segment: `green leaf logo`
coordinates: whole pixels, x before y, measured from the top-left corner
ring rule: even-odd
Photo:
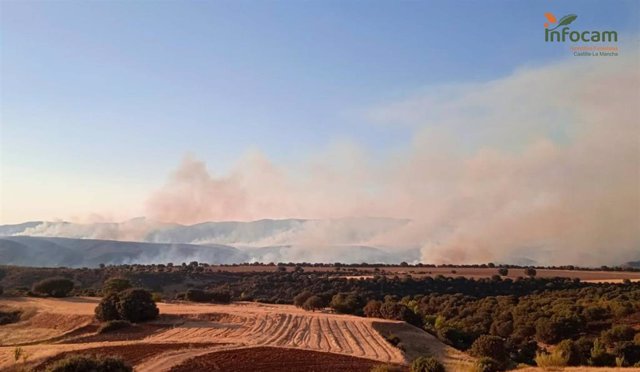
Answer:
[[[577,15],[573,14],[569,14],[561,18],[557,26],[550,30],[551,31],[557,29],[557,28],[562,26],[566,26],[570,24],[577,19]]]

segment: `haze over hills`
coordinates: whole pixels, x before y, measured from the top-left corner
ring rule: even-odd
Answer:
[[[422,242],[409,240],[395,240],[414,228],[410,220],[387,218],[352,218],[317,220],[303,219],[267,219],[245,222],[234,221],[208,222],[191,225],[157,222],[143,217],[116,223],[74,223],[62,221],[34,221],[11,225],[0,225],[0,246],[0,262],[9,264],[47,266],[95,266],[99,264],[188,262],[197,261],[219,264],[254,262],[303,262],[384,263],[417,262],[442,263],[435,259],[425,261]],[[575,264],[590,266],[582,262],[555,262],[549,259],[558,253],[552,248],[534,248],[522,245],[483,261],[460,261],[443,263],[473,263],[489,262],[531,265]],[[638,255],[625,260],[597,264],[617,265],[640,259]]]
[[[291,262],[398,263],[403,261],[414,262],[420,258],[419,247],[379,247],[367,244],[378,236],[406,225],[407,220],[372,218],[321,220],[288,219],[284,220],[263,220],[248,222],[210,222],[187,226],[183,225],[158,223],[142,218],[138,218],[120,223],[106,223],[78,224],[61,221],[49,222],[34,221],[21,224],[0,226],[0,258],[0,262],[17,265],[46,266],[94,267],[101,264],[189,262],[196,261],[220,264],[251,262]]]

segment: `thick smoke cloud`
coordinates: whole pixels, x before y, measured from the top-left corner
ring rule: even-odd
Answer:
[[[432,87],[417,95],[367,111],[366,117],[380,125],[409,127],[414,133],[410,146],[390,152],[384,162],[377,161],[356,143],[337,146],[301,166],[277,165],[259,153],[252,153],[240,161],[230,174],[218,176],[208,170],[203,162],[187,157],[166,182],[147,202],[148,217],[166,222],[191,223],[213,220],[250,220],[262,218],[335,218],[351,216],[379,216],[411,219],[411,223],[362,242],[387,247],[420,245],[424,262],[505,262],[527,258],[546,264],[618,264],[626,260],[637,259],[640,245],[640,71],[637,56],[631,57],[571,61],[541,68],[522,70],[502,79],[484,83]],[[328,235],[319,228],[305,235],[309,244],[321,244],[326,240],[340,240],[339,234]]]

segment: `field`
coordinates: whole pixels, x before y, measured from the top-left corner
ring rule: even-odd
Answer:
[[[449,371],[469,372],[476,359],[465,352],[470,346],[460,346],[461,338],[477,329],[486,334],[495,326],[507,325],[505,339],[525,329],[521,322],[535,315],[534,320],[571,310],[586,319],[578,333],[566,334],[548,344],[541,341],[538,346],[550,352],[560,339],[582,336],[601,337],[613,325],[626,325],[639,330],[639,272],[537,269],[537,279],[514,280],[486,279],[496,275],[497,268],[469,267],[303,267],[286,266],[286,271],[269,265],[216,266],[180,266],[170,272],[157,272],[157,266],[140,266],[129,271],[124,267],[109,267],[101,269],[63,269],[7,268],[3,283],[11,291],[0,297],[0,313],[7,314],[20,309],[19,321],[0,326],[0,371],[45,370],[50,364],[71,354],[97,354],[118,356],[134,366],[136,371],[319,371],[369,371],[376,365],[387,364],[400,371],[408,371],[408,366],[416,357],[430,355],[442,362]],[[213,291],[229,289],[232,301],[228,304],[186,302],[184,296],[172,296],[157,304],[161,315],[153,321],[102,334],[93,312],[101,298],[82,295],[98,288],[106,277],[124,275],[148,287],[157,287],[160,294],[169,295],[178,284],[183,290],[197,286]],[[83,285],[71,298],[32,297],[17,286],[29,287],[38,277],[64,275]],[[373,315],[367,314],[366,301],[358,302],[343,315],[333,301],[342,293],[355,293],[385,304],[386,310]],[[311,311],[283,303],[295,303],[295,296],[307,289],[324,297],[322,310]],[[617,368],[575,367],[566,371],[613,371]],[[585,318],[581,309],[593,309],[608,312],[595,312],[597,319]],[[507,276],[514,279],[524,275],[523,269],[510,268]],[[243,295],[252,292],[266,301],[243,301]],[[440,332],[454,326],[461,336]],[[513,323],[501,319],[498,314],[513,316]],[[605,282],[619,283],[627,279],[634,283],[618,284],[596,284]],[[541,371],[534,367],[523,367],[520,371]],[[557,277],[577,278],[581,281],[553,279]],[[412,295],[426,293],[422,300]],[[439,324],[435,314],[444,314]],[[16,350],[23,352],[16,362]],[[387,277],[367,280],[375,275]],[[541,308],[550,301],[555,305]],[[345,296],[342,305],[350,303]]]
[[[403,267],[399,266],[381,267],[377,270],[372,267],[355,266],[343,267],[324,267],[304,266],[305,272],[334,272],[344,274],[352,270],[359,273],[352,278],[357,278],[383,274],[388,275],[410,275],[418,277],[442,275],[446,277],[453,277],[462,276],[468,278],[489,278],[496,274],[498,268],[468,267]],[[536,277],[543,278],[565,277],[570,278],[578,278],[582,281],[595,283],[600,282],[620,283],[625,279],[633,281],[640,281],[640,272],[595,270],[538,269]],[[222,266],[210,266],[208,270],[237,273],[264,272],[275,272],[279,269],[275,266],[239,265],[232,266],[226,265]],[[507,277],[513,279],[526,276],[523,268],[510,268]],[[289,265],[288,270],[294,269]]]
[[[37,367],[59,354],[74,351],[100,352],[120,355],[135,365],[139,371],[154,371],[169,370],[175,366],[179,370],[189,370],[178,366],[187,361],[201,365],[230,363],[236,354],[229,350],[242,349],[241,353],[269,356],[260,358],[263,367],[290,364],[282,362],[283,355],[290,359],[293,367],[308,359],[312,361],[310,365],[322,366],[320,370],[367,370],[377,363],[405,364],[411,357],[388,343],[374,327],[374,322],[380,324],[400,337],[408,335],[418,340],[416,347],[426,350],[437,350],[445,359],[445,363],[453,368],[470,364],[471,358],[443,344],[427,333],[405,323],[320,312],[307,312],[288,305],[273,305],[249,303],[237,303],[228,305],[200,304],[159,304],[162,318],[145,326],[138,332],[124,332],[124,337],[109,335],[96,335],[92,315],[98,300],[93,298],[46,299],[16,298],[2,301],[3,306],[29,309],[33,314],[28,320],[0,327],[0,368],[9,369],[13,366],[14,350],[19,344],[29,357],[29,361]],[[282,354],[284,348],[297,350],[293,354],[289,352]],[[260,347],[257,354],[246,348]]]

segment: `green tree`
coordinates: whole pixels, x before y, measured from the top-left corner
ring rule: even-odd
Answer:
[[[126,320],[132,322],[140,322],[150,320],[157,318],[159,311],[152,297],[151,293],[143,289],[137,288],[131,288],[119,293],[113,293],[103,298],[96,308],[95,311],[96,318],[101,321],[120,320]]]

